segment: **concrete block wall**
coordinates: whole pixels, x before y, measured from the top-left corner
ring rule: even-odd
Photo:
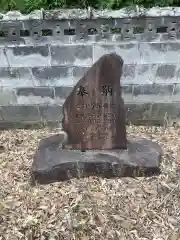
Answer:
[[[18,12],[9,12],[5,14],[0,14],[0,124],[13,123],[62,122],[62,104],[76,83],[80,79],[90,66],[104,54],[115,52],[124,59],[123,75],[121,81],[123,95],[127,112],[127,120],[133,123],[139,122],[164,123],[170,124],[179,123],[180,113],[180,8],[163,8],[143,9],[138,7],[134,9],[124,9],[117,11],[96,11],[92,9],[84,10],[77,9],[71,10],[37,11],[25,16]]]

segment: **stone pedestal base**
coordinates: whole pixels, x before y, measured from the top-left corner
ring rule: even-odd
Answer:
[[[58,134],[41,140],[34,158],[31,171],[32,177],[33,180],[41,184],[46,184],[59,181],[67,180],[73,178],[80,178],[94,175],[108,178],[117,177],[138,177],[155,175],[160,174],[160,161],[162,154],[162,150],[158,144],[149,140],[142,138],[128,138],[128,146],[127,150],[89,150],[84,152],[77,150],[69,150],[61,148],[63,140],[62,135]]]

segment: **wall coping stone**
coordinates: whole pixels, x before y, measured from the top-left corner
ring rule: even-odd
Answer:
[[[26,14],[21,14],[21,12],[19,11],[7,11],[9,12],[2,14],[4,13],[0,13],[0,22],[9,21],[22,20],[20,21],[25,20],[42,20],[43,18],[43,10],[37,10],[35,11],[34,11],[29,14],[25,15]]]
[[[12,21],[19,20],[19,21],[26,20],[63,20],[68,19],[66,20],[81,19],[107,19],[118,18],[151,17],[176,17],[180,16],[180,7],[155,7],[148,9],[142,7],[136,6],[133,7],[123,8],[119,10],[110,10],[106,9],[102,10],[96,10],[89,7],[88,9],[68,9],[46,10],[42,9],[40,10],[36,10],[32,12],[29,14],[23,14],[19,11],[10,11],[6,13],[0,13],[0,22],[8,21]]]

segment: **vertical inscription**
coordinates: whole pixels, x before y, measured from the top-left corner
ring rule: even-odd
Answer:
[[[116,109],[116,104],[108,103],[103,103],[99,101],[95,102],[94,102],[87,104],[81,105],[77,105],[76,107],[79,111],[79,113],[76,113],[75,118],[76,122],[78,126],[78,131],[82,133],[83,133],[83,141],[94,140],[100,140],[100,139],[104,140],[108,139],[108,129],[109,129],[108,125],[116,123],[116,115],[117,114],[113,113]],[[85,124],[85,125],[89,124],[93,126],[89,132],[87,128],[83,128],[80,126]],[[112,111],[108,112],[111,108]]]

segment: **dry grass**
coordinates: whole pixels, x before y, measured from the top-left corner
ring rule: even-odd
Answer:
[[[112,180],[96,178],[75,179],[67,182],[51,184],[51,185],[31,187],[29,181],[29,171],[32,161],[32,157],[38,142],[42,137],[50,134],[49,129],[33,130],[18,130],[4,131],[0,132],[0,239],[8,239],[12,240],[25,239],[29,240],[36,239],[46,239],[53,240],[58,239],[67,240],[79,239],[86,240],[90,239],[107,240],[111,239],[128,240],[135,239],[162,240],[160,239],[176,240],[180,239],[180,174],[177,173],[178,167],[178,159],[180,151],[179,136],[180,130],[174,128],[150,127],[138,127],[130,126],[128,129],[128,134],[138,135],[156,139],[162,147],[164,151],[164,156],[162,162],[162,175],[156,177],[136,179],[126,178]]]

